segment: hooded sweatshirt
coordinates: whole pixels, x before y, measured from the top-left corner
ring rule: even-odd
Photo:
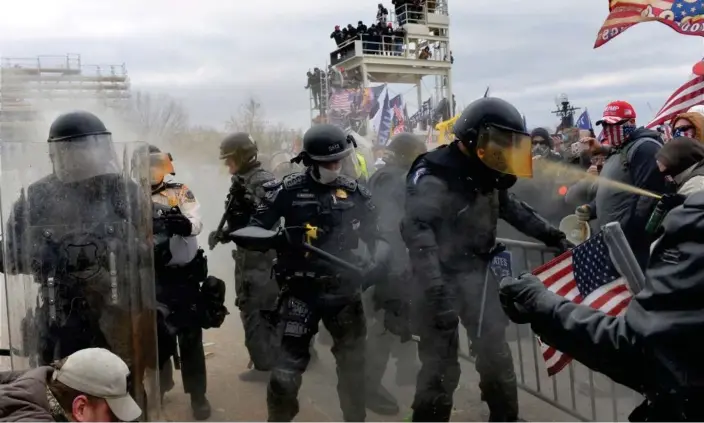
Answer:
[[[683,113],[675,117],[671,122],[674,130],[674,124],[680,119],[686,119],[694,126],[695,130],[694,138],[701,142],[704,142],[704,115],[697,112],[686,112],[688,113]]]
[[[678,189],[678,193],[688,196],[699,191],[704,190],[704,144],[695,139],[684,137],[680,137],[674,139],[664,146],[656,155],[657,160],[666,167],[665,174],[672,177],[677,184]]]
[[[42,422],[67,421],[63,413],[50,392],[47,388],[47,382],[53,371],[52,367],[45,366],[29,370],[25,372],[0,372],[0,421],[27,421]]]

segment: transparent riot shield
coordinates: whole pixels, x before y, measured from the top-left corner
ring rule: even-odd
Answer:
[[[11,367],[15,371],[53,363],[83,348],[100,347],[108,349],[121,357],[130,368],[129,389],[143,412],[141,420],[158,420],[160,408],[156,330],[156,306],[153,267],[152,214],[149,182],[148,149],[145,143],[113,143],[108,134],[60,142],[1,142],[0,147],[0,204],[3,232],[3,262],[6,291],[6,310]]]

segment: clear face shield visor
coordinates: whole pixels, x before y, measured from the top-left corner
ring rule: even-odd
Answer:
[[[150,181],[151,185],[157,185],[164,181],[165,175],[175,175],[175,171],[173,165],[171,153],[158,152],[158,153],[149,153],[150,167]]]
[[[99,134],[70,139],[63,141],[55,141],[49,142],[49,151],[55,174],[61,182],[75,182],[92,178],[101,175],[120,173],[120,167],[110,134]]]
[[[477,157],[489,168],[499,172],[525,178],[531,178],[533,174],[532,145],[531,137],[527,134],[498,126],[486,126],[480,130],[476,149]]]

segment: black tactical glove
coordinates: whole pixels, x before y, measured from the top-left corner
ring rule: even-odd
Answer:
[[[190,221],[187,217],[182,214],[173,214],[164,216],[164,219],[166,227],[169,232],[174,235],[185,236],[190,236],[192,233],[192,225]]]
[[[457,327],[459,320],[458,314],[454,308],[451,296],[446,287],[441,285],[430,288],[425,291],[426,299],[429,304],[435,326],[439,329],[444,330],[448,330]]]
[[[403,300],[386,300],[382,306],[384,310],[384,328],[395,335],[399,336],[402,343],[409,341],[411,339],[410,320],[410,312],[408,304],[402,301]]]
[[[532,274],[527,273],[516,278],[510,277],[506,277],[501,280],[499,290],[499,298],[503,309],[506,315],[514,322],[518,324],[523,324],[530,323],[531,317],[531,311],[541,295],[542,294],[548,292],[542,281]]]
[[[683,204],[687,197],[681,194],[664,194],[660,200],[665,209],[669,211]]]
[[[569,250],[573,249],[576,245],[574,244],[570,241],[565,238],[560,238],[560,239],[554,247],[555,247],[559,250],[559,254],[561,254]]]

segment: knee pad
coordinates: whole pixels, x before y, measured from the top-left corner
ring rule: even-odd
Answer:
[[[300,373],[290,370],[274,369],[272,372],[269,384],[269,391],[277,396],[290,397],[296,397],[300,388],[302,381],[302,376]]]

